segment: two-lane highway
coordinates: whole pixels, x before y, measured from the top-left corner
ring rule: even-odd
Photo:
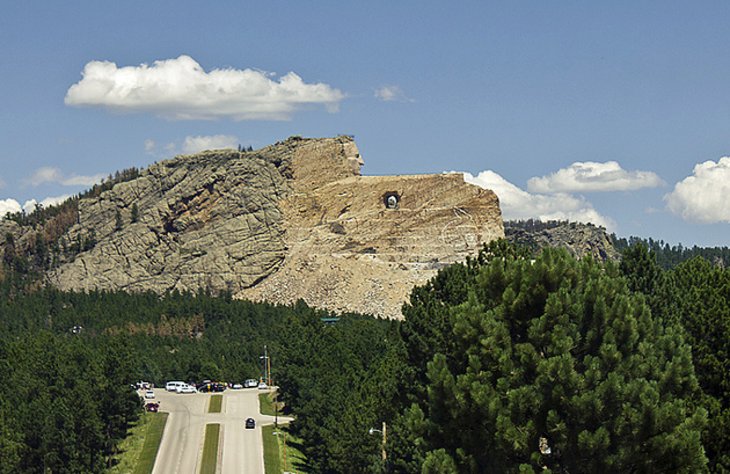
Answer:
[[[262,425],[273,424],[274,417],[259,414],[258,394],[262,392],[255,389],[229,390],[223,393],[222,413],[207,413],[211,394],[179,394],[155,389],[156,398],[160,403],[160,410],[169,413],[160,448],[152,474],[191,474],[199,472],[205,425],[211,423],[220,423],[222,454],[219,460],[218,472],[225,474],[236,474],[245,473],[264,474]],[[250,417],[256,419],[256,429],[245,429],[245,420]]]

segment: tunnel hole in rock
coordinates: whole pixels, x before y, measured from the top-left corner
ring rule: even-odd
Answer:
[[[383,196],[383,203],[387,209],[396,209],[399,207],[400,197],[397,192],[391,191],[393,192],[386,192]]]

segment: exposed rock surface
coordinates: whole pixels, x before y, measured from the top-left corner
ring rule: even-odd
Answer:
[[[302,299],[312,306],[339,311],[359,311],[387,317],[400,317],[400,308],[414,285],[424,283],[441,267],[476,253],[483,243],[505,236],[497,196],[492,192],[463,182],[462,174],[372,177],[360,175],[361,158],[352,138],[304,139],[295,137],[253,152],[222,150],[178,157],[149,167],[135,179],[117,184],[97,197],[79,201],[79,221],[60,240],[71,243],[93,233],[97,245],[49,272],[48,279],[63,290],[118,289],[159,292],[205,288],[231,291],[238,297],[283,304]],[[133,206],[138,208],[138,218],[133,222]]]
[[[564,248],[574,256],[578,258],[589,255],[598,260],[620,260],[620,254],[615,248],[605,229],[589,224],[570,222],[554,222],[542,223],[538,221],[508,221],[504,223],[506,240],[525,245],[537,250],[547,247]]]

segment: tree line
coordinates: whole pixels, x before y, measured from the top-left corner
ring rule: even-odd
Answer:
[[[259,376],[262,345],[270,347],[273,375],[288,409],[297,417],[291,428],[303,441],[309,472],[429,472],[724,472],[730,468],[730,358],[730,271],[697,256],[666,270],[657,260],[657,253],[640,244],[625,248],[621,263],[576,260],[563,251],[548,248],[537,255],[501,240],[484,248],[477,257],[443,269],[425,285],[415,288],[403,309],[404,321],[388,321],[356,314],[339,315],[337,323],[325,324],[322,319],[333,315],[304,305],[280,306],[233,300],[230,294],[186,293],[62,292],[39,284],[6,268],[0,287],[0,374],[6,382],[0,388],[0,472],[101,472],[113,459],[114,451],[142,407],[127,384],[141,379],[159,384],[169,379],[238,381]]]
[[[725,246],[709,247],[700,247],[696,245],[689,247],[685,247],[680,243],[676,245],[671,245],[661,240],[655,240],[651,238],[646,239],[633,236],[628,238],[620,238],[612,234],[611,238],[616,249],[623,252],[632,247],[635,247],[640,245],[646,247],[654,256],[658,265],[664,269],[670,269],[685,261],[690,260],[696,257],[701,257],[708,261],[712,264],[723,268],[730,267],[730,247]]]
[[[367,335],[370,343],[353,352],[365,331],[343,325],[330,328],[295,328],[301,339],[291,336],[278,374],[285,398],[297,416],[292,428],[302,437],[312,472],[476,473],[495,472],[726,472],[730,466],[729,393],[730,273],[698,256],[667,271],[658,264],[656,255],[641,244],[625,249],[621,263],[574,259],[562,250],[546,249],[534,256],[529,250],[499,241],[484,249],[478,257],[446,268],[424,286],[415,288],[403,310],[404,320]],[[384,421],[388,429],[384,460],[379,429]]]

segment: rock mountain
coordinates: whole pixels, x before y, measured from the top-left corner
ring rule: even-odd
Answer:
[[[313,306],[340,312],[357,311],[396,319],[413,286],[428,281],[441,267],[475,254],[484,243],[505,236],[498,199],[493,192],[465,183],[461,174],[394,176],[361,176],[362,159],[353,138],[343,136],[323,139],[292,138],[255,151],[216,150],[160,162],[94,196],[79,200],[76,221],[65,227],[58,240],[64,249],[78,241],[79,252],[56,260],[47,272],[47,280],[63,290],[114,289],[161,292],[206,289],[232,292],[236,297],[287,304],[301,299]],[[6,220],[2,232],[19,233],[18,225]],[[92,244],[80,245],[90,235],[94,236]],[[18,234],[19,245],[29,237]]]

